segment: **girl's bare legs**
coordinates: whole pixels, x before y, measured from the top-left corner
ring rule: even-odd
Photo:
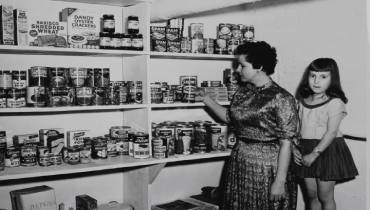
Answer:
[[[322,210],[336,210],[336,204],[334,198],[334,189],[336,182],[334,181],[320,181],[320,179],[316,179],[318,191],[318,198],[321,204],[322,208]]]
[[[307,194],[309,201],[309,210],[321,210],[321,204],[318,197],[318,189],[316,181],[316,179],[312,178],[304,178],[305,185],[307,190]]]

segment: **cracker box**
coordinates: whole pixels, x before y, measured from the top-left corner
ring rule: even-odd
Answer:
[[[28,44],[29,46],[50,47],[60,47],[64,48],[67,47],[67,24],[64,22],[53,21],[45,20],[28,20]]]
[[[95,13],[75,8],[66,8],[62,10],[62,21],[67,22],[68,30],[68,43],[70,48],[98,49],[99,49],[100,41],[99,33],[100,31],[100,18]]]
[[[55,193],[54,189],[48,186],[44,185],[40,186],[38,186],[34,187],[11,191],[10,194],[12,205],[12,209],[15,210],[57,210],[58,206],[56,199]]]
[[[48,128],[46,129],[40,129],[39,131],[39,135],[40,141],[44,143],[43,145],[48,147],[50,148],[52,153],[60,154],[59,153],[64,145],[65,138],[64,137],[64,129],[62,128]]]
[[[1,13],[0,16],[0,43],[3,45],[14,45],[14,30],[13,11],[13,7],[10,5],[1,5],[0,8]]]
[[[87,195],[80,195],[76,196],[76,210],[98,210],[97,200]]]
[[[31,133],[33,134],[29,134],[15,135],[13,137],[13,142],[14,146],[19,146],[17,147],[26,146],[36,146],[43,145],[40,142],[39,135],[36,133]]]
[[[91,131],[89,130],[76,130],[72,131],[67,131],[67,147],[82,146],[84,146],[84,140],[87,138],[91,138]]]
[[[13,11],[14,25],[14,35],[15,45],[22,46],[28,46],[28,26],[27,21],[28,23],[27,16],[27,11],[22,9],[16,9]]]

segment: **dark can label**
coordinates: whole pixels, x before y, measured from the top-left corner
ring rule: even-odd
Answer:
[[[175,146],[176,150],[176,154],[189,154],[193,153],[193,136],[194,134],[193,127],[189,126],[178,126],[180,127],[176,127],[176,133],[175,131],[176,137],[176,142]]]
[[[74,87],[78,87],[86,85],[87,73],[87,69],[85,68],[79,68],[71,67],[73,68],[69,68],[70,84],[70,86]]]
[[[91,155],[93,159],[106,159],[108,157],[107,154],[107,140],[103,139],[97,139],[92,141],[92,151]]]
[[[143,103],[142,88],[142,82],[140,81],[129,81],[127,82],[128,90],[128,103],[131,104],[141,104]]]
[[[46,103],[46,100],[45,87],[39,87],[33,86],[35,87],[27,87],[27,106],[30,107],[44,107]]]
[[[243,30],[242,29],[243,36],[247,41],[251,41],[254,40],[255,36],[255,31],[254,26],[245,26]]]
[[[109,86],[110,82],[110,69],[108,68],[102,68],[104,69],[99,68],[95,68],[94,71],[94,85],[98,87],[105,87]]]
[[[231,33],[231,26],[232,28],[231,24],[227,23],[226,24],[224,23],[220,23],[219,26],[219,33],[218,38],[221,39],[230,39],[232,34]]]
[[[56,88],[46,88],[46,105],[49,107],[57,107],[70,106],[74,106],[76,98],[75,89],[74,87],[60,87]]]
[[[196,87],[194,86],[183,86],[183,91],[182,102],[185,103],[194,103],[195,101],[195,95]]]
[[[226,151],[227,149],[227,129],[228,131],[227,125],[223,124],[212,124],[210,128],[210,132],[212,144],[212,149],[215,151]]]
[[[18,147],[8,147],[6,148],[5,159],[5,166],[8,167],[16,167],[20,166],[20,148]]]
[[[23,166],[33,166],[37,164],[36,160],[36,156],[37,152],[36,146],[25,146],[21,147],[21,153],[20,151],[21,156],[20,157],[20,165]]]
[[[162,91],[162,103],[167,104],[175,103],[174,102],[174,91],[172,90],[164,90],[166,91]]]
[[[207,127],[206,127],[203,125],[197,124],[199,125],[195,125],[194,132],[194,152],[200,153],[209,152],[210,148],[208,135],[207,132]]]
[[[116,150],[118,155],[129,155],[129,143],[128,139],[124,140],[125,139],[117,139],[116,142]]]
[[[5,155],[6,147],[0,147],[0,171],[3,171],[5,167]]]
[[[156,136],[161,139],[165,139],[167,144],[168,155],[174,155],[175,153],[175,127],[169,126],[163,126],[157,128],[157,134]]]
[[[92,105],[105,105],[106,103],[106,99],[105,101],[106,95],[106,88],[104,87],[92,87],[93,91],[92,96],[93,94],[92,99]]]
[[[90,68],[87,68],[87,72],[86,85],[90,87],[94,87],[95,86],[95,82],[94,69]]]
[[[49,68],[49,85],[51,88],[56,87],[63,87],[67,86],[68,82],[68,70],[63,67],[60,67],[56,68]]]
[[[0,108],[6,108],[7,104],[6,102],[7,100],[7,93],[6,89],[0,88]]]
[[[30,82],[29,80],[30,85],[28,86],[46,86],[47,84],[47,77],[48,67],[34,66],[36,67],[31,67],[30,72]]]
[[[210,38],[205,38],[204,40],[203,38],[204,44],[203,43],[204,48],[204,53],[209,54],[214,54],[214,39]]]
[[[82,106],[87,106],[91,105],[92,102],[93,90],[91,87],[76,87],[76,104]]]
[[[151,157],[150,156],[149,139],[149,135],[145,133],[135,133],[133,137],[133,157],[137,159],[142,159]]]
[[[128,88],[126,84],[122,84],[124,85],[118,87],[119,95],[119,104],[122,105],[127,104],[128,96]]]
[[[25,107],[26,105],[26,89],[20,89],[10,88],[12,89],[7,89],[6,96],[7,97],[6,102],[6,107],[11,108],[16,108]]]

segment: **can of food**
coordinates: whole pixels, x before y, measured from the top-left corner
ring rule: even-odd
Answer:
[[[110,128],[110,137],[113,139],[124,139],[128,140],[130,129],[131,129],[130,126],[114,126]]]
[[[92,151],[91,155],[93,159],[106,159],[107,157],[107,140],[103,138],[99,138],[92,141]]]
[[[123,83],[122,85],[117,88],[119,93],[119,103],[120,105],[124,105],[127,104],[128,96],[128,88],[126,83]]]
[[[223,39],[216,39],[214,42],[214,53],[217,54],[228,54],[227,51],[228,47],[227,49],[227,40]]]
[[[136,132],[129,132],[128,136],[129,146],[129,156],[133,156],[134,154],[134,150],[133,141],[135,133]]]
[[[52,88],[55,87],[63,87],[67,86],[68,82],[68,75],[69,73],[67,69],[63,67],[50,67],[48,70],[48,78],[49,84],[48,86]]]
[[[177,86],[176,91],[176,95],[175,97],[177,102],[182,102],[183,96],[183,87],[184,86],[181,85]]]
[[[174,94],[173,90],[164,90],[166,91],[162,91],[162,103],[166,104],[170,104],[174,103]]]
[[[183,85],[197,86],[197,76],[191,75],[190,76],[188,75],[184,76],[180,76],[180,85],[185,86]]]
[[[78,147],[68,147],[68,163],[72,165],[75,165],[79,163],[80,161],[80,148]]]
[[[107,140],[107,156],[110,157],[116,157],[117,155],[116,144],[116,140],[111,138],[103,138]]]
[[[232,149],[236,143],[236,137],[234,132],[234,128],[232,126],[228,126],[227,144],[227,148]]]
[[[82,67],[76,68],[78,67],[70,67],[69,70],[69,74],[70,80],[69,78],[70,83],[69,86],[74,87],[79,87],[84,86],[86,85],[87,73],[87,69]]]
[[[192,47],[191,49],[192,45],[191,38],[189,37],[182,37],[180,44],[181,52],[182,53],[192,53]]]
[[[183,95],[182,102],[185,103],[195,103],[195,98],[196,86],[184,85],[183,88]]]
[[[93,92],[92,95],[92,105],[101,106],[106,104],[106,99],[105,101],[106,93],[106,87],[92,87]]]
[[[105,105],[114,105],[115,91],[115,87],[111,86],[107,87],[105,89]]]
[[[37,153],[39,156],[42,155],[49,153],[50,153],[50,151],[49,147],[45,146],[38,146],[37,149],[38,153]]]
[[[67,147],[63,147],[62,152],[62,156],[63,162],[68,163],[69,156],[68,155],[68,148]]]
[[[29,71],[29,86],[46,86],[48,85],[47,81],[47,77],[48,67],[36,66],[32,67],[31,68]]]
[[[27,87],[27,71],[23,71],[13,70],[12,73],[12,84],[13,88],[23,89]],[[1,84],[0,86],[1,88]]]
[[[81,149],[80,152],[80,163],[84,163],[84,164],[92,162],[91,161],[91,148],[87,147],[85,147]]]
[[[231,37],[231,32],[232,24],[228,23],[220,23],[218,28],[219,28],[218,38],[220,39],[224,39],[224,40],[232,38]]]
[[[153,158],[159,159],[168,158],[168,143],[166,138],[164,137],[157,137],[152,139],[152,143],[153,153],[152,151]]]
[[[236,54],[236,49],[240,43],[239,39],[233,38],[231,38],[227,40],[227,48],[228,54],[232,55]]]
[[[221,124],[221,123],[219,124],[212,124],[210,127],[210,133],[212,144],[212,150],[220,152],[221,151],[227,151],[228,132],[228,126],[225,124]]]
[[[3,171],[5,168],[5,159],[6,147],[0,147],[0,171]]]
[[[212,83],[211,85],[212,81],[204,81],[201,83],[201,87],[211,87]]]
[[[38,159],[39,159],[39,165],[42,166],[46,167],[51,165],[50,158],[50,154],[43,154],[45,155],[40,155]]]
[[[245,25],[243,31],[242,29],[243,37],[244,38],[248,41],[253,41],[255,37],[255,30],[254,25]]]
[[[16,108],[25,107],[26,105],[26,89],[20,89],[12,88],[10,89],[6,89],[6,103],[7,103],[6,107],[9,108]]]
[[[30,87],[27,87],[27,100],[26,100],[28,108],[29,107],[45,107],[46,101],[45,87],[41,86],[34,86]]]
[[[157,138],[162,139],[166,139],[168,154],[169,155],[175,155],[175,126],[170,125],[166,126],[164,125],[157,128]]]
[[[221,86],[221,81],[211,81],[211,87],[221,87],[222,85]]]
[[[204,48],[203,43],[204,45],[203,39],[199,38],[200,39],[194,38],[191,41],[191,50],[192,50],[191,52],[196,54],[200,54],[204,53]]]
[[[75,98],[76,96],[74,87],[63,87],[51,88],[47,87],[45,91],[46,91],[46,106],[51,107],[57,107],[74,106],[75,104]]]
[[[21,147],[20,156],[20,165],[23,166],[33,166],[37,164],[36,160],[37,148],[36,146],[23,146]]]
[[[128,90],[128,103],[131,104],[141,104],[143,103],[142,88],[142,81],[129,81],[127,82]]]
[[[134,134],[133,139],[133,157],[136,159],[145,159],[150,157],[150,151],[149,138],[149,134],[140,132],[138,132]]]
[[[203,39],[203,33],[204,27],[203,29],[204,24],[202,23],[191,23],[190,26],[190,34],[192,39]]]
[[[0,88],[0,108],[6,108],[7,106],[7,93],[6,89]]]
[[[9,88],[13,88],[12,72],[11,74],[11,72],[6,70],[6,71],[1,72],[0,75],[0,88],[9,89]]]
[[[109,86],[110,82],[110,69],[108,68],[102,68],[104,69],[98,68],[94,68],[94,86],[99,87],[105,87]]]
[[[76,87],[76,105],[83,106],[88,106],[92,104],[93,90],[91,87]]]
[[[194,141],[193,143],[194,137],[194,133],[193,126],[182,124],[177,124],[175,130],[175,142],[176,154],[192,154],[193,152],[193,147]]]
[[[204,38],[203,41],[204,53],[209,54],[214,54],[214,39],[212,38]]]
[[[129,140],[127,139],[116,139],[116,150],[118,155],[129,155]]]
[[[5,159],[5,166],[8,167],[16,167],[20,166],[20,148],[18,147],[11,146],[6,148]]]
[[[152,83],[150,84],[151,96],[151,104],[159,104],[161,103],[162,93],[161,89],[161,85],[157,83]]]
[[[240,86],[236,83],[227,83],[226,86],[227,87],[228,99],[230,102],[233,98],[235,93],[239,90]]]
[[[92,68],[86,68],[87,77],[86,78],[86,86],[91,87],[95,87],[95,82],[94,69]]]
[[[61,165],[62,163],[62,158],[61,154],[49,154],[50,156],[50,161],[51,165]]]
[[[208,135],[209,126],[207,123],[201,122],[199,122],[194,124],[194,146],[193,148],[195,153],[203,153],[210,152],[210,148],[211,146]]]
[[[240,25],[236,24],[232,24],[231,27],[231,34],[232,38],[234,38],[240,40],[242,37],[242,30],[241,32],[242,28],[241,30]]]

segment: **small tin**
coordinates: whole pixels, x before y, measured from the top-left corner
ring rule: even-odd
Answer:
[[[50,151],[49,147],[45,146],[39,146],[37,147],[38,153],[37,153],[40,157],[40,155],[44,155],[48,153],[50,153]]]
[[[232,55],[236,54],[236,49],[240,43],[240,40],[235,38],[231,38],[227,40],[227,50],[228,54]]]
[[[93,88],[89,87],[76,87],[76,104],[80,106],[88,106],[92,104],[93,90]]]
[[[23,89],[27,87],[27,71],[23,71],[13,70],[12,73],[12,82],[13,88]],[[1,84],[0,86],[1,88]]]
[[[174,103],[174,91],[172,90],[164,90],[166,91],[162,91],[162,103],[166,104],[170,104]]]
[[[91,161],[91,148],[87,147],[85,147],[81,149],[80,152],[80,163],[84,163],[84,164],[92,162]]]
[[[68,147],[68,163],[72,165],[75,165],[79,163],[80,161],[80,148],[78,147]]]
[[[92,87],[93,92],[92,95],[92,101],[91,105],[96,106],[101,106],[106,104],[106,88],[104,87]]]
[[[200,39],[193,38],[191,41],[191,52],[196,54],[200,54],[204,53],[204,46],[203,46],[204,44],[203,39],[199,38]]]
[[[127,104],[128,96],[128,88],[126,83],[123,83],[122,85],[115,89],[118,89],[119,95],[119,103],[120,105],[124,105]]]
[[[156,129],[157,137],[157,138],[162,139],[162,138],[166,139],[166,144],[168,152],[168,155],[175,155],[175,126],[169,125],[162,125]]]
[[[32,87],[27,87],[27,100],[26,100],[28,108],[29,107],[45,107],[46,102],[46,98],[45,87],[39,86],[34,86]]]
[[[32,166],[37,165],[36,158],[37,151],[36,146],[22,146],[21,148],[20,155],[21,153],[20,160],[20,165],[23,166]]]
[[[129,155],[129,143],[128,139],[116,139],[116,147],[117,155]]]
[[[52,88],[57,87],[66,87],[68,83],[68,71],[66,68],[62,67],[50,67],[48,70],[48,78],[49,84],[48,86]]]
[[[226,124],[212,124],[210,127],[210,133],[212,144],[212,150],[220,152],[221,151],[227,151],[227,148],[228,128]]]
[[[13,147],[8,147],[6,148],[5,159],[5,166],[8,167],[16,167],[20,166],[20,149],[21,148],[12,146]]]
[[[92,141],[92,150],[91,155],[93,159],[106,159],[107,157],[107,140],[103,138],[99,138]]]
[[[51,165],[61,165],[62,163],[62,156],[59,154],[50,154],[50,161]]]
[[[151,96],[151,103],[154,104],[160,104],[161,102],[162,95],[161,86],[160,84],[152,83],[150,84]]]
[[[228,54],[227,51],[228,53],[227,48],[228,50],[227,45],[227,40],[223,39],[215,39],[214,44],[214,54]]]
[[[0,108],[6,108],[7,104],[7,93],[6,89],[0,88]]]
[[[45,155],[40,155],[39,158],[39,165],[42,166],[46,167],[51,165],[50,158],[50,154],[43,154]]]
[[[230,39],[231,37],[231,32],[232,24],[228,23],[220,23],[218,29],[219,27],[219,31],[218,38],[221,39]]]
[[[46,106],[49,107],[59,107],[74,106],[75,104],[76,99],[75,88],[73,87],[59,87],[51,88],[47,87],[45,90],[46,94]]]
[[[236,24],[232,24],[231,27],[231,32],[232,38],[241,39],[242,37],[242,28],[240,28],[240,25]]]
[[[67,147],[63,147],[62,152],[62,154],[63,162],[68,163],[69,158],[68,153],[68,148]]]
[[[134,134],[133,139],[133,148],[134,152],[133,157],[136,159],[145,159],[150,157],[150,151],[149,138],[149,134],[140,132],[138,132]]]
[[[110,137],[113,139],[124,139],[128,140],[128,135],[130,131],[130,126],[114,126],[110,128]]]
[[[29,82],[29,86],[46,86],[48,85],[47,81],[47,77],[48,67],[36,66],[32,67],[31,68],[29,71],[29,75],[30,77]]]
[[[255,38],[255,30],[254,25],[245,25],[243,31],[242,29],[243,37],[244,38],[248,41],[253,41]]]
[[[116,140],[111,138],[104,138],[107,142],[107,156],[110,157],[116,157],[117,155],[116,144]]]
[[[21,89],[11,88],[6,90],[7,104],[7,108],[16,108],[25,107],[26,105],[26,89]]]
[[[214,54],[214,39],[210,38],[204,38],[203,41],[204,53],[209,54]]]
[[[153,158],[159,159],[168,158],[168,143],[166,138],[164,137],[161,137],[157,138],[153,138],[152,141],[153,154]]]
[[[183,97],[183,87],[184,86],[180,85],[178,87],[177,85],[176,92],[175,101],[180,102],[182,101]]]

